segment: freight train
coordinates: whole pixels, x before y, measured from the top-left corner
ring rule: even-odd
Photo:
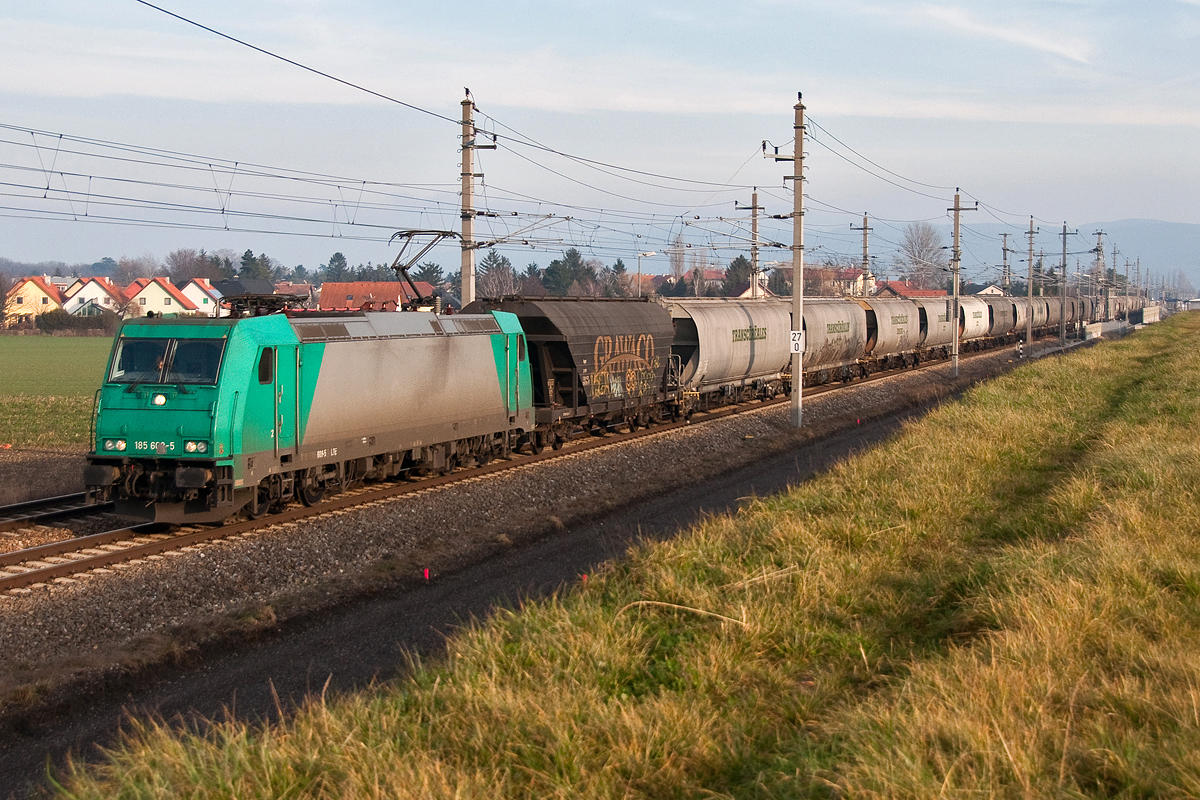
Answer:
[[[257,518],[296,500],[310,505],[363,481],[439,472],[562,443],[583,430],[598,434],[624,424],[635,428],[726,403],[790,392],[790,301],[680,298],[649,300],[512,298],[479,301],[451,316],[430,311],[340,312],[279,311],[218,318],[135,318],[124,322],[117,335],[93,414],[93,449],[87,456],[85,483],[92,502],[114,501],[124,515],[171,523],[217,523],[239,513]],[[810,298],[805,304],[804,385],[844,380],[947,356],[955,334],[947,299],[872,298]],[[1095,318],[1098,309],[1087,299],[963,297],[957,324],[963,351],[1017,340],[1031,315],[1034,328],[1057,331],[1061,313],[1071,328]]]

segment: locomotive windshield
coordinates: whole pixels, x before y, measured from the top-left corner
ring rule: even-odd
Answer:
[[[216,384],[225,339],[122,338],[118,345],[118,349],[108,381],[118,383],[191,384],[212,385]]]

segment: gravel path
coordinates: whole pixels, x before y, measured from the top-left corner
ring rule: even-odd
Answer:
[[[900,374],[805,400],[804,431],[790,428],[786,404],[541,463],[295,523],[286,524],[38,588],[0,595],[0,704],[12,708],[40,698],[59,700],[54,688],[125,676],[147,665],[184,656],[202,644],[249,635],[301,615],[392,584],[419,581],[426,567],[437,577],[511,547],[651,495],[662,493],[855,424],[909,406],[924,405],[1011,367],[1009,351],[964,360],[958,381],[949,380],[949,365]]]

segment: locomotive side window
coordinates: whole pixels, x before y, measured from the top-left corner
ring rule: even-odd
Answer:
[[[264,348],[261,355],[258,367],[258,378],[261,385],[271,384],[274,379],[274,348]]]
[[[518,345],[518,361],[523,361],[526,359],[525,340],[523,335],[517,335]]]

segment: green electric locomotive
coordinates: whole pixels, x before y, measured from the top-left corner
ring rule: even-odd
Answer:
[[[529,439],[534,427],[531,378],[525,338],[517,318],[508,313],[444,316],[426,312],[302,313],[230,318],[132,319],[119,329],[94,414],[94,450],[86,456],[85,483],[93,501],[115,500],[119,513],[161,522],[217,522],[243,511],[256,517],[296,499],[310,504],[355,482],[413,471],[443,471],[469,460],[480,462],[507,453]]]

